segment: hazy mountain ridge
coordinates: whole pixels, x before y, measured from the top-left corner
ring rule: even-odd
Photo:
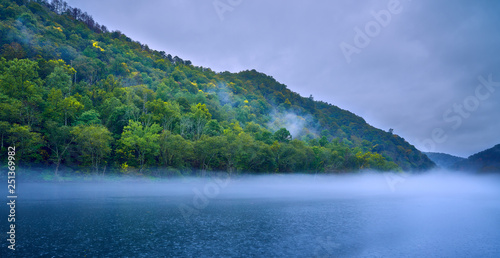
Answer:
[[[236,73],[216,73],[208,68],[194,66],[188,61],[161,51],[150,50],[148,46],[132,40],[118,31],[108,32],[105,26],[97,24],[90,15],[59,1],[15,1],[1,0],[0,45],[2,49],[1,56],[5,58],[0,67],[5,75],[1,98],[5,106],[0,118],[2,125],[2,140],[14,142],[21,134],[29,136],[21,146],[26,146],[24,155],[34,162],[44,164],[65,164],[69,166],[114,166],[126,171],[129,166],[144,168],[160,162],[167,167],[186,168],[270,171],[332,171],[364,168],[391,169],[393,162],[403,169],[428,169],[434,166],[433,162],[401,137],[372,127],[359,116],[330,104],[301,96],[269,76],[253,70]],[[106,142],[103,155],[85,160],[84,140],[95,136],[87,134],[101,132]],[[26,77],[28,81],[17,84],[15,73],[35,70]],[[60,133],[68,138],[61,139],[50,134],[61,125],[68,129]],[[208,157],[201,150],[214,151],[214,143],[222,143],[219,151]],[[154,142],[163,142],[178,149],[172,153]],[[146,143],[134,141],[133,135],[139,131]],[[253,146],[254,152],[244,153],[243,147]],[[238,146],[229,146],[239,141]],[[231,154],[230,150],[240,151]],[[186,146],[192,149],[181,149]]]
[[[500,144],[498,144],[493,147],[483,151],[477,153],[470,156],[466,159],[458,162],[453,165],[452,168],[465,171],[486,172],[500,172]]]
[[[448,169],[453,168],[454,165],[458,162],[466,160],[466,158],[459,157],[444,153],[428,152],[424,152],[436,165],[442,168]]]

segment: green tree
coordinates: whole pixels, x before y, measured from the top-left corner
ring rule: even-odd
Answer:
[[[66,126],[70,125],[69,121],[74,120],[79,113],[84,107],[75,97],[71,96],[63,98],[63,92],[59,89],[52,88],[48,96],[48,101],[49,105],[45,110],[44,115],[48,118],[54,121],[58,121]]]
[[[19,114],[23,108],[23,103],[19,100],[8,96],[1,93],[0,91],[0,120],[7,121],[11,123],[21,123],[22,121],[20,117],[19,118]]]
[[[4,146],[4,143],[7,136],[9,130],[11,126],[10,123],[9,123],[5,121],[0,121],[0,139],[1,143],[0,146],[0,150],[3,150]]]
[[[101,125],[79,125],[74,128],[70,132],[75,136],[75,140],[77,144],[77,148],[81,156],[81,158],[84,164],[90,163],[92,168],[95,173],[99,173],[100,168],[102,164],[107,162],[105,160],[111,151],[110,145],[113,139],[110,133],[107,128]],[[102,172],[104,174],[106,169],[106,165]]]
[[[203,133],[209,136],[218,136],[222,134],[223,130],[222,125],[221,127],[217,120],[212,119],[207,123],[206,123],[204,128]]]
[[[322,136],[318,142],[319,142],[320,146],[324,147],[325,146],[328,144],[328,140],[326,136]]]
[[[0,74],[0,88],[4,94],[11,98],[14,98],[20,101],[22,105],[18,106],[19,110],[13,110],[19,117],[23,124],[27,125],[30,127],[36,124],[40,119],[39,115],[41,110],[43,92],[41,86],[40,88],[41,81],[38,77],[38,73],[37,72],[38,66],[36,62],[25,59],[20,60],[16,59],[4,63],[0,68],[3,68]]]
[[[72,96],[71,96],[64,98],[60,104],[60,108],[62,111],[64,115],[64,125],[67,126],[68,124],[69,119],[74,120],[78,114],[84,107],[81,103],[76,100],[77,99]]]
[[[141,172],[143,169],[147,158],[157,157],[159,154],[159,140],[160,136],[158,133],[163,129],[158,125],[154,123],[150,126],[144,126],[139,122],[135,122],[130,120],[128,126],[125,126],[119,142],[121,146],[120,152],[126,153],[129,149],[135,151],[136,155],[135,157],[138,159]]]
[[[182,111],[186,112],[190,111],[191,107],[188,100],[184,97],[180,97],[176,100],[177,102],[181,108]]]
[[[162,163],[167,167],[171,167],[182,168],[186,166],[188,161],[192,157],[193,147],[191,142],[185,139],[179,135],[173,135],[166,131],[163,131],[160,136],[159,140],[160,148],[160,155]]]
[[[36,162],[41,160],[42,158],[39,152],[40,148],[45,144],[40,134],[36,132],[32,132],[30,126],[22,126],[14,123],[8,131],[9,136],[8,139],[9,144],[16,147],[16,158],[18,161],[21,160],[27,162]],[[19,165],[19,161],[15,163]]]
[[[256,140],[262,141],[263,142],[269,145],[273,144],[273,135],[269,130],[262,128],[255,136]]]
[[[226,166],[224,160],[226,159],[225,155],[227,151],[226,146],[227,146],[227,142],[224,137],[220,136],[211,137],[205,136],[195,142],[194,147],[194,156],[197,163],[198,167],[204,171],[214,169],[222,169]]]
[[[239,171],[256,171],[261,172],[272,171],[274,168],[274,163],[272,159],[273,154],[270,147],[262,142],[256,141],[248,134],[244,133],[240,133],[229,145],[228,154],[234,152],[235,157],[234,158],[235,168]]]
[[[48,88],[53,88],[61,90],[64,96],[68,97],[71,93],[71,84],[72,86],[71,77],[68,73],[67,74],[64,68],[60,66],[56,66],[58,67],[55,67],[53,72],[47,77],[46,82]]]
[[[277,162],[277,167],[280,172],[289,172],[300,171],[300,165],[305,157],[305,155],[301,155],[300,149],[298,149],[296,145],[290,144],[281,144],[280,149],[279,147],[278,154],[279,158]]]
[[[199,139],[201,136],[206,123],[211,119],[212,115],[210,114],[208,109],[205,104],[198,103],[197,105],[192,107],[193,116],[192,114],[193,126],[194,132],[196,139]]]
[[[291,140],[292,138],[292,137],[289,131],[285,128],[280,128],[279,130],[274,133],[274,139],[278,141],[279,142],[287,142]]]
[[[86,125],[97,124],[101,124],[100,114],[95,110],[93,109],[86,111],[81,114],[76,123],[76,125]]]
[[[179,121],[180,115],[180,109],[178,103],[174,103],[166,102],[158,99],[156,100],[147,102],[146,107],[150,114],[154,123],[157,123],[163,127],[164,130],[173,131],[175,124]]]
[[[51,151],[51,160],[55,163],[56,167],[54,172],[57,177],[59,169],[61,163],[68,153],[71,145],[74,141],[74,137],[71,133],[71,127],[65,126],[61,126],[56,122],[48,120],[45,124],[45,130],[44,134],[47,140],[47,146]]]
[[[110,93],[114,91],[114,89],[121,87],[121,83],[117,80],[115,78],[112,74],[110,74],[105,78],[107,79],[103,80],[102,85],[103,89],[107,92],[111,92]]]

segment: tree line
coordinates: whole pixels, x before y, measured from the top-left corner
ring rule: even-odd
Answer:
[[[222,170],[232,172],[319,172],[350,171],[362,168],[385,170],[398,169],[397,165],[376,153],[364,152],[358,148],[351,148],[341,141],[328,141],[326,134],[320,139],[311,139],[307,142],[292,138],[290,133],[285,127],[273,132],[251,121],[242,126],[238,121],[220,121],[213,118],[206,104],[199,103],[190,105],[187,99],[180,97],[172,101],[164,101],[154,92],[144,87],[124,87],[111,75],[97,83],[97,96],[93,96],[93,90],[80,88],[72,82],[73,68],[62,61],[32,61],[28,59],[6,61],[3,57],[0,62],[1,112],[0,132],[2,136],[2,149],[14,144],[19,151],[19,160],[29,163],[53,164],[57,175],[61,164],[71,167],[86,168],[95,173],[103,173],[109,168],[126,172],[160,167],[174,169]],[[52,67],[52,72],[42,79],[38,73],[39,65]]]
[[[196,66],[176,56],[149,49],[146,45],[133,41],[118,31],[98,33],[81,20],[68,13],[69,7],[50,7],[38,1],[22,1],[0,0],[0,54],[2,58],[0,62],[0,129],[3,149],[8,143],[24,146],[19,154],[23,163],[52,166],[56,172],[61,166],[75,170],[99,173],[140,171],[146,174],[167,167],[169,171],[192,170],[215,170],[261,172],[335,172],[369,168],[383,170],[402,168],[424,168],[429,165],[421,153],[398,136],[370,127],[362,118],[328,103],[315,101],[312,97],[304,98],[288,89],[271,77],[253,70],[236,73],[223,72],[217,73],[208,68]],[[301,131],[291,137],[287,114],[293,114],[296,119],[301,121]]]

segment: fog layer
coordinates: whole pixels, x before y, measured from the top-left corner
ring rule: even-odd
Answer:
[[[232,176],[226,173],[215,173],[204,178],[188,177],[147,182],[143,180],[135,182],[131,181],[74,182],[46,183],[21,183],[18,188],[19,198],[40,199],[126,197],[147,197],[203,195],[213,199],[222,198],[345,198],[357,196],[365,196],[384,195],[397,197],[410,195],[429,196],[470,196],[483,195],[500,197],[500,175],[474,175],[442,170],[421,174],[399,173],[371,173],[340,175],[306,175],[302,174],[288,175],[281,175]]]

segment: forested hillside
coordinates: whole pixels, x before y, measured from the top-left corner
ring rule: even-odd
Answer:
[[[388,170],[407,169],[419,170],[431,168],[434,163],[399,136],[371,127],[360,117],[325,102],[314,101],[312,96],[305,98],[291,91],[270,76],[251,70],[234,73],[226,72],[218,73],[162,51],[155,51],[117,31],[109,32],[105,27],[95,22],[90,15],[61,1],[0,0],[0,120],[1,152],[6,153],[7,147],[15,145],[18,162],[27,166],[40,165],[53,167],[56,172],[62,167],[73,170],[102,173],[113,172],[127,173],[132,172],[213,170],[248,172],[337,172],[364,169]]]
[[[500,172],[500,144],[498,144],[493,147],[489,149],[482,151],[468,157],[468,158],[458,162],[453,165],[453,169],[476,172]]]

